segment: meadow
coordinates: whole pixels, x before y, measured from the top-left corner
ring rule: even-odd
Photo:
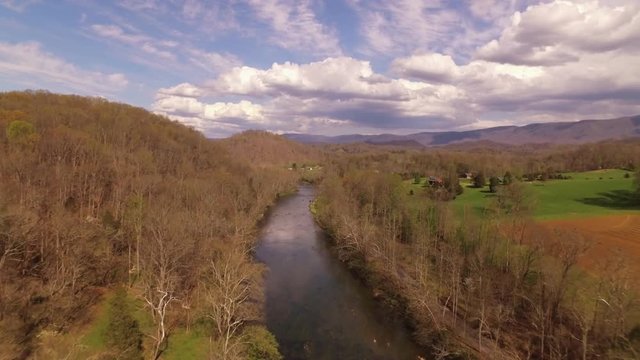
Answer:
[[[539,220],[547,220],[609,215],[640,214],[640,206],[632,202],[633,186],[632,173],[626,178],[627,171],[615,169],[608,169],[577,173],[564,173],[572,179],[526,182],[532,193],[532,198],[535,204],[534,217]],[[481,213],[487,208],[495,194],[490,193],[488,185],[481,189],[472,187],[469,180],[462,183],[465,192],[452,202],[455,211],[460,214],[466,209]]]

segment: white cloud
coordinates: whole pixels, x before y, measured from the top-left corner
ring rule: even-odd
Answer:
[[[161,47],[171,47],[175,46],[175,43],[168,41],[161,41],[159,42],[145,35],[127,32],[122,28],[116,25],[109,25],[95,24],[90,27],[97,35],[123,43],[136,48],[147,54],[163,59],[171,61],[176,61],[176,55],[165,49],[161,49]]]
[[[196,98],[204,96],[204,91],[198,87],[195,86],[189,83],[183,83],[173,87],[167,88],[162,88],[158,90],[158,96],[172,96],[189,97]]]
[[[0,74],[14,81],[29,83],[35,79],[40,84],[53,84],[69,89],[93,95],[104,92],[111,93],[125,88],[129,82],[123,74],[115,73],[110,74],[82,69],[50,53],[44,51],[39,43],[34,42],[16,43],[0,42]]]
[[[483,42],[472,59],[467,61],[441,51],[417,50],[392,60],[388,73],[375,72],[369,61],[343,56],[305,63],[283,62],[264,68],[237,66],[223,71],[216,78],[197,84],[181,84],[173,88],[160,90],[154,108],[166,115],[192,123],[198,119],[201,128],[211,135],[258,127],[281,132],[292,131],[336,134],[355,131],[374,132],[475,128],[486,125],[515,124],[533,121],[570,120],[627,115],[640,112],[640,72],[636,71],[640,60],[639,26],[640,4],[612,5],[602,2],[572,3],[560,0],[532,6],[509,17],[505,15],[520,3],[515,0],[503,6],[492,0],[482,0],[485,5],[494,4],[498,9],[488,9],[468,3],[470,14],[481,21],[488,19],[508,19],[502,32]],[[352,5],[374,19],[367,29],[372,51],[405,51],[416,48],[410,42],[422,36],[436,36],[446,23],[420,25],[411,34],[412,24],[425,17],[429,9],[444,22],[449,15],[425,6],[423,2],[411,1],[375,3],[368,9],[359,1],[353,0]],[[399,24],[401,14],[412,13],[416,16],[406,18],[408,24]],[[407,33],[407,39],[397,34]],[[233,98],[231,103],[222,100]]]
[[[2,6],[16,12],[22,12],[28,7],[32,5],[36,4],[40,2],[40,0],[0,0],[0,6]]]
[[[168,115],[187,116],[199,116],[203,119],[245,119],[246,125],[257,124],[279,131],[298,131],[329,124],[340,127],[357,125],[376,128],[388,128],[400,126],[410,128],[454,126],[468,121],[460,116],[467,107],[464,102],[465,93],[450,85],[433,85],[425,82],[388,78],[373,71],[369,62],[346,57],[342,57],[304,64],[287,63],[273,64],[271,68],[264,70],[248,67],[237,67],[225,73],[203,87],[196,87],[191,84],[181,84],[173,88],[160,90],[153,109]],[[207,104],[195,98],[230,95],[246,97],[257,100],[263,99],[262,104],[239,102],[234,108],[228,103],[215,103]]]
[[[207,134],[213,136],[225,136],[230,134],[229,132],[235,132],[240,131],[244,127],[254,128],[269,125],[269,120],[265,117],[263,106],[244,100],[235,103],[227,102],[204,103],[195,98],[182,96],[178,94],[169,94],[165,91],[158,94],[156,100],[153,104],[152,109],[155,113],[167,116],[175,120],[183,123]]]
[[[187,49],[189,60],[191,63],[210,73],[218,73],[241,65],[242,61],[235,55],[228,53],[209,52],[193,48],[189,48]]]
[[[398,82],[374,73],[369,62],[357,60],[349,57],[338,57],[301,65],[289,62],[281,64],[275,63],[270,69],[262,70],[250,67],[236,67],[208,84],[215,94],[232,94],[257,96],[264,95],[288,95],[306,97],[317,97],[335,99],[350,98],[397,99],[409,96],[406,89]]]
[[[459,74],[458,67],[451,56],[434,53],[425,53],[402,58],[395,59],[392,63],[391,68],[393,72],[401,76],[436,82],[450,82],[457,78]]]
[[[159,6],[156,0],[119,0],[118,5],[129,10],[134,11],[145,11],[157,9]]]
[[[255,13],[256,17],[269,24],[273,32],[269,37],[270,42],[285,49],[309,52],[321,55],[340,55],[341,51],[337,34],[334,30],[319,22],[312,7],[313,3],[311,0],[247,0]]]
[[[127,30],[120,26],[111,24],[94,24],[90,26],[92,32],[102,38],[114,41],[119,44],[127,47],[131,51],[127,54],[132,60],[146,65],[168,69],[182,73],[189,71],[194,66],[208,74],[216,74],[241,64],[241,60],[235,55],[225,52],[221,53],[212,51],[207,51],[170,39],[157,39],[142,33],[131,27]]]
[[[608,6],[595,2],[578,3],[567,1],[554,1],[549,3],[531,6],[523,13],[517,12],[513,15],[511,23],[502,33],[499,39],[493,40],[478,50],[477,57],[488,60],[508,63],[530,65],[557,65],[579,61],[586,54],[609,52],[639,52],[640,45],[640,3],[630,3],[624,6]]]
[[[421,0],[399,0],[395,1],[377,0],[368,1],[356,0],[351,0],[350,3],[360,18],[360,31],[366,42],[368,51],[385,54],[400,52],[412,52],[420,49],[424,50],[432,46],[437,42],[445,42],[454,36],[453,28],[461,26],[461,17],[457,12],[447,8],[445,2],[439,0],[426,2]]]

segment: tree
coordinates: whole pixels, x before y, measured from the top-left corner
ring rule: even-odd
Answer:
[[[497,192],[496,200],[498,208],[506,214],[511,214],[523,216],[529,214],[533,210],[535,203],[531,191],[521,182],[514,182],[510,185],[500,187]]]
[[[450,198],[455,199],[457,196],[462,194],[464,190],[460,183],[459,177],[455,171],[450,171],[447,176],[444,180],[444,187],[448,192],[450,194]]]
[[[215,259],[211,261],[204,284],[204,293],[207,306],[207,316],[214,322],[217,335],[221,348],[221,359],[227,360],[235,357],[239,350],[235,336],[246,319],[247,314],[243,314],[243,309],[249,299],[257,275],[255,270],[247,258],[246,252],[241,250],[229,250],[225,254],[221,254]]]
[[[280,360],[283,358],[278,349],[278,344],[273,334],[272,334],[265,328],[261,326],[250,326],[245,328],[243,332],[244,341],[246,344],[246,359],[251,360]]]
[[[105,333],[105,342],[111,351],[113,359],[132,360],[141,360],[143,357],[142,344],[142,334],[139,328],[138,322],[132,317],[127,301],[127,296],[126,292],[123,288],[119,288],[109,304],[109,310],[108,315],[109,321]]]
[[[635,184],[636,188],[636,199],[639,204],[640,202],[640,170],[639,168],[636,172]]]
[[[152,313],[155,326],[155,334],[149,336],[154,340],[153,359],[157,359],[165,349],[169,331],[167,318],[172,303],[180,301],[181,291],[187,282],[181,271],[187,266],[187,256],[191,255],[193,238],[188,237],[189,218],[193,216],[179,211],[171,205],[163,204],[148,214],[149,218],[145,226],[145,241],[141,249],[140,281],[144,291],[143,298]]]
[[[499,179],[495,176],[492,176],[489,181],[490,192],[492,193],[496,193],[497,192],[497,188],[500,183]]]
[[[510,171],[508,171],[504,174],[503,179],[503,185],[510,185],[513,181],[513,177]]]
[[[419,173],[415,173],[414,176],[414,178],[413,183],[416,184],[420,184],[421,182],[421,177]]]
[[[485,185],[486,181],[483,173],[480,170],[473,178],[473,186],[477,188],[483,188]]]
[[[6,129],[6,136],[9,142],[25,146],[31,145],[37,141],[37,134],[34,126],[30,123],[26,121],[20,120],[17,120],[10,122]]]

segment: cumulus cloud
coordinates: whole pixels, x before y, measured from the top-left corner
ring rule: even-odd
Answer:
[[[377,132],[476,128],[481,125],[515,124],[534,121],[566,120],[584,118],[611,117],[640,112],[640,73],[636,69],[640,61],[639,30],[640,5],[590,2],[573,3],[557,0],[552,2],[530,6],[521,12],[515,12],[492,41],[486,40],[467,62],[442,51],[416,50],[392,60],[387,72],[376,72],[369,61],[347,56],[328,57],[323,60],[305,63],[283,62],[264,68],[236,66],[221,72],[216,78],[197,84],[181,84],[173,88],[161,89],[153,107],[157,111],[205,130],[210,135],[238,131],[252,126],[281,132],[300,131],[334,134],[354,131]],[[423,15],[425,10],[423,2],[406,1],[374,4],[368,14],[384,25],[372,25],[370,36],[379,31],[378,50],[397,49],[394,38],[385,26],[394,21],[386,12],[407,13],[413,9]],[[472,15],[480,20],[501,17],[515,5],[516,0],[494,11],[469,5]],[[428,24],[417,33],[432,34]],[[352,0],[353,7],[365,6],[356,0]],[[493,0],[482,0],[484,4],[493,4]]]
[[[167,96],[175,96],[191,98],[196,98],[200,97],[204,95],[204,91],[198,87],[192,84],[188,83],[181,83],[181,84],[168,88],[162,88],[157,91],[158,96],[162,97]]]
[[[304,64],[287,63],[273,64],[271,68],[262,70],[250,67],[236,67],[203,86],[197,87],[191,84],[181,84],[173,88],[160,90],[153,110],[169,115],[174,114],[178,116],[198,115],[204,120],[234,119],[243,118],[250,124],[259,123],[277,131],[298,131],[328,124],[338,127],[357,126],[376,128],[404,128],[445,127],[469,122],[461,113],[467,108],[464,101],[465,94],[453,86],[444,84],[437,85],[405,79],[393,79],[374,72],[369,62],[347,57],[340,57]],[[240,102],[230,109],[230,104],[216,102],[207,104],[193,97],[199,98],[227,96],[245,96],[255,102]],[[211,109],[211,117],[205,109]]]
[[[245,100],[235,103],[218,102],[210,104],[203,103],[194,98],[177,96],[159,96],[154,105],[154,110],[158,112],[178,115],[199,117],[206,120],[212,120],[220,122],[225,122],[225,120],[244,120],[253,123],[260,123],[264,121],[262,106]]]
[[[607,6],[597,2],[577,3],[566,1],[556,1],[528,7],[524,13],[517,12],[513,15],[511,23],[502,33],[499,39],[493,40],[479,49],[477,53],[478,58],[499,62],[529,65],[559,65],[578,61],[586,54],[609,52],[638,52],[640,48],[640,3],[630,3],[623,6]]]
[[[391,68],[393,72],[403,77],[416,78],[423,80],[437,82],[450,82],[459,76],[459,69],[451,56],[435,53],[429,54],[419,54],[403,58],[395,59],[392,63]]]
[[[408,96],[407,90],[398,82],[374,73],[369,62],[358,60],[348,57],[328,58],[324,60],[301,65],[289,62],[281,64],[275,63],[270,69],[264,70],[248,67],[237,67],[228,72],[223,74],[217,79],[208,84],[215,94],[230,94],[260,96],[289,95],[299,97],[316,97],[336,99],[347,98],[398,99]]]
[[[243,99],[238,102],[222,102],[208,103],[202,102],[195,97],[191,97],[193,86],[189,84],[182,84],[174,88],[159,91],[152,106],[153,111],[158,114],[167,116],[175,120],[183,123],[213,137],[226,136],[246,128],[268,128],[269,121],[265,114],[262,106]]]
[[[43,50],[41,44],[34,42],[12,43],[0,42],[0,75],[17,82],[21,82],[30,86],[32,81],[41,84],[52,84],[65,89],[77,91],[87,94],[93,95],[104,92],[109,93],[124,89],[128,85],[128,80],[123,74],[117,73],[110,74],[82,69],[54,55]]]

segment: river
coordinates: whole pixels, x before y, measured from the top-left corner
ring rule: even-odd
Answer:
[[[256,251],[256,257],[269,268],[266,278],[266,311],[267,327],[276,337],[280,345],[280,350],[286,360],[309,359],[327,360],[374,359],[394,360],[417,359],[419,351],[410,338],[410,333],[399,320],[389,318],[371,296],[371,292],[331,253],[325,234],[314,221],[308,207],[314,196],[313,186],[302,185],[297,193],[283,199],[272,209],[265,222]]]

